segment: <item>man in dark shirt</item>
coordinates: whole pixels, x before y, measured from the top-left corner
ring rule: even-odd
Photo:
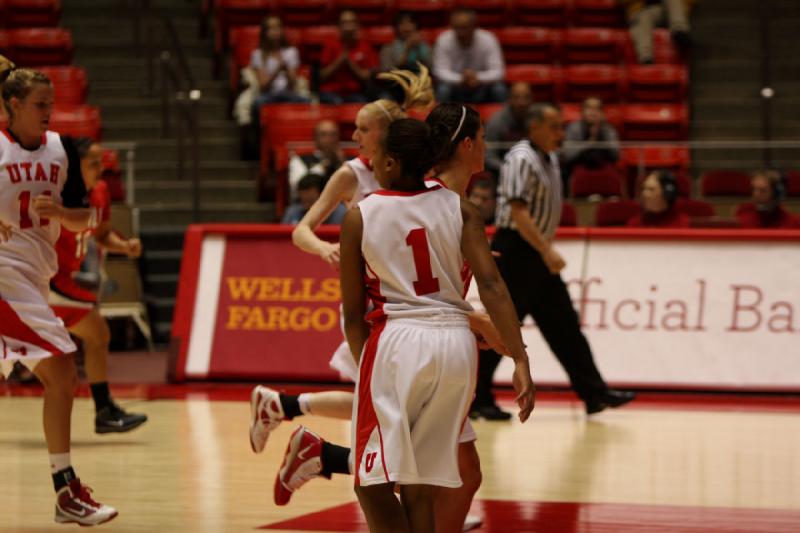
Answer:
[[[533,101],[530,86],[524,82],[516,82],[511,86],[509,99],[506,105],[491,117],[486,124],[485,138],[487,142],[501,142],[505,143],[514,142],[524,139],[527,135],[527,116]],[[494,148],[486,152],[485,168],[498,178],[507,148]]]

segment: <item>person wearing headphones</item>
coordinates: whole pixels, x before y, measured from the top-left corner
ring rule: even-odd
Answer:
[[[742,228],[800,228],[800,218],[791,214],[783,207],[782,202],[786,194],[786,180],[784,175],[778,171],[765,169],[754,172],[751,179],[752,202],[739,205],[736,212],[736,217]]]
[[[658,170],[653,172],[644,180],[640,198],[642,211],[630,219],[627,224],[628,227],[681,228],[689,228],[690,220],[686,214],[679,211],[676,207],[678,192],[677,180],[673,174],[665,170]]]

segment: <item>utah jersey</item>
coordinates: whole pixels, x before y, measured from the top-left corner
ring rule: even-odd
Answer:
[[[345,162],[355,174],[357,179],[357,188],[355,193],[348,203],[348,208],[352,207],[375,191],[381,188],[374,176],[374,171],[368,160],[362,157],[358,157]]]
[[[467,315],[471,309],[464,299],[464,280],[461,275],[465,264],[460,248],[463,224],[459,195],[438,185],[427,189],[409,193],[379,189],[358,204],[364,221],[361,249],[365,264],[368,294],[375,308],[368,318],[374,322],[385,317],[421,317],[445,314]]]
[[[78,156],[69,139],[62,140],[57,133],[48,131],[43,137],[41,145],[36,150],[25,150],[7,129],[0,136],[0,219],[13,227],[11,239],[6,242],[0,242],[0,265],[12,267],[24,273],[33,280],[49,280],[57,271],[57,258],[54,246],[60,232],[60,224],[39,216],[33,209],[34,199],[41,195],[51,196],[68,207],[83,207],[86,197],[86,191],[80,173],[80,164]]]

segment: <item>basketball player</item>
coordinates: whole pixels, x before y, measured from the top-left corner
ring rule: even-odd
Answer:
[[[438,104],[428,116],[427,123],[432,124],[437,123],[445,125],[446,132],[434,141],[435,151],[443,156],[444,160],[437,165],[439,177],[447,188],[464,197],[471,175],[483,169],[485,150],[480,116],[474,109],[456,104]],[[474,442],[475,435],[468,423],[458,450],[463,486],[457,489],[437,489],[437,497],[444,503],[437,507],[436,527],[438,532],[455,532],[475,527],[480,523],[479,519],[468,516],[473,496],[480,485],[480,462]],[[289,454],[276,482],[276,493],[282,497],[276,501],[287,501],[291,493],[313,477],[328,474],[326,467],[332,460],[332,451],[341,456],[345,455],[341,447],[320,439],[305,428],[300,428],[292,436],[292,442],[315,437],[322,454],[321,460],[311,463],[319,468],[306,467]],[[500,353],[508,353],[486,315],[482,313],[470,313],[470,324],[473,331],[486,332],[486,338],[480,346],[490,344],[497,347]],[[298,396],[279,395],[280,406],[298,398],[301,407],[306,400],[310,403],[315,395],[306,393]],[[471,278],[466,268],[463,274],[465,295]],[[477,324],[486,321],[486,328]],[[288,452],[297,447],[290,446]],[[352,411],[352,401],[348,405]],[[310,412],[317,414],[312,407]]]
[[[0,369],[8,376],[14,361],[19,361],[32,371],[44,386],[43,422],[56,494],[55,521],[89,526],[106,522],[117,516],[116,509],[93,500],[89,488],[80,481],[71,465],[70,450],[71,409],[77,377],[72,355],[76,349],[67,331],[47,303],[48,283],[57,270],[55,245],[61,225],[73,231],[82,231],[95,225],[94,211],[84,207],[86,191],[79,173],[80,162],[72,143],[47,129],[53,103],[53,89],[50,79],[38,71],[17,68],[0,55],[0,81],[3,105],[8,117],[8,128],[0,134],[0,289],[0,347],[3,353]]]
[[[353,356],[360,359],[353,432],[355,451],[356,492],[372,532],[434,532],[433,486],[455,488],[461,485],[456,449],[474,389],[477,366],[477,346],[466,317],[472,309],[463,298],[462,270],[466,260],[473,271],[481,298],[515,361],[514,384],[523,423],[533,408],[534,391],[529,365],[511,300],[491,257],[480,213],[468,201],[442,186],[427,187],[423,179],[437,159],[432,140],[438,137],[423,121],[404,119],[391,123],[373,159],[377,178],[385,190],[377,190],[347,214],[342,228],[341,277],[345,331]],[[401,504],[394,496],[394,484],[400,485]],[[366,297],[372,301],[372,310],[367,314]]]
[[[58,271],[51,280],[49,302],[58,317],[62,320],[69,331],[83,342],[86,372],[95,405],[95,432],[99,434],[130,431],[148,420],[145,415],[126,412],[113,401],[110,394],[107,375],[108,346],[110,339],[108,325],[97,309],[97,299],[95,294],[77,284],[74,277],[86,256],[89,238],[93,235],[97,243],[104,249],[134,258],[141,254],[141,244],[139,239],[124,239],[112,230],[110,223],[110,198],[106,183],[100,179],[103,150],[100,145],[85,137],[74,140],[81,164],[81,174],[89,196],[90,208],[94,209],[98,226],[76,233],[64,227],[55,246],[58,256]]]

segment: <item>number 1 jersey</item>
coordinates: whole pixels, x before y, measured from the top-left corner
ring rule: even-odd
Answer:
[[[424,190],[409,193],[380,189],[358,203],[362,215],[363,229],[361,250],[365,264],[367,291],[375,307],[368,317],[374,323],[386,317],[423,318],[427,316],[450,314],[467,315],[472,309],[463,298],[464,282],[462,275],[464,260],[461,250],[463,222],[459,195],[438,185]]]
[[[38,283],[47,282],[57,271],[57,256],[54,246],[60,232],[60,223],[37,215],[33,207],[34,199],[41,195],[50,196],[67,207],[84,207],[86,200],[86,191],[80,173],[80,162],[70,138],[62,138],[55,132],[46,132],[39,147],[33,151],[23,148],[8,130],[1,130],[0,135],[0,219],[13,227],[11,240],[0,243],[0,266],[11,266]]]

